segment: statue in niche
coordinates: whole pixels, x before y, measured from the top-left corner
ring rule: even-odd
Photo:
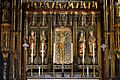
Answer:
[[[8,22],[10,17],[9,13],[10,14],[8,7],[9,7],[9,2],[5,1],[4,4],[4,6],[2,7],[4,7],[2,11],[2,22]]]
[[[32,54],[32,48],[33,50],[33,55],[34,57],[36,53],[36,32],[32,31],[31,34],[29,42],[30,42],[30,55],[32,55],[31,52]],[[33,62],[34,64],[34,60],[35,60],[34,58]],[[32,45],[33,43],[33,47]],[[32,57],[32,56],[31,56],[31,57]]]
[[[82,31],[79,37],[79,39],[78,43],[79,41],[78,46],[78,52],[81,57],[81,54],[83,54],[83,47],[84,49],[84,53],[85,51],[85,35],[83,31]]]
[[[47,48],[46,42],[46,38],[45,31],[44,30],[40,32],[40,57],[42,57],[42,42],[44,47],[43,48],[44,58],[46,56]]]
[[[92,54],[93,52],[94,49],[95,51],[96,43],[96,39],[92,30],[91,32],[90,30],[89,35],[88,41],[89,47],[89,54]],[[94,48],[93,46],[94,44]]]

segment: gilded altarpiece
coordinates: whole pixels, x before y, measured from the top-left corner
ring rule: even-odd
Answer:
[[[28,4],[27,9],[25,16],[24,29],[24,37],[26,37],[28,42],[29,47],[27,47],[27,54],[26,58],[23,58],[27,60],[26,67],[26,71],[25,71],[27,79],[32,78],[64,78],[84,78],[101,79],[101,60],[100,55],[101,57],[100,46],[100,24],[98,16],[98,12],[96,10],[84,11],[85,10],[77,11],[69,11],[58,9],[58,7],[55,8],[57,9],[51,9],[54,11],[49,11],[45,10],[37,9],[37,5],[34,2],[34,6],[35,10],[33,12],[32,9],[32,4]],[[69,9],[73,9],[74,5]],[[96,1],[94,4],[97,5]],[[57,5],[57,1],[55,4]],[[85,6],[84,4],[83,9]],[[93,7],[97,8],[96,6]],[[50,2],[46,3],[49,4],[49,3]],[[45,6],[48,7],[48,5]],[[54,6],[51,7],[55,7],[55,5]]]

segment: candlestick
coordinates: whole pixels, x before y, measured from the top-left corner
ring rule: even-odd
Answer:
[[[71,43],[71,63],[73,63],[73,43]]]
[[[30,45],[32,45],[31,54],[31,63],[33,63],[33,43]]]
[[[40,65],[39,67],[39,78],[40,76]]]
[[[83,43],[83,77],[85,77],[84,72],[84,57],[85,49],[84,51],[85,46],[84,48],[84,41]]]
[[[89,77],[89,66],[87,66],[87,77]]]
[[[84,63],[84,57],[85,51],[84,48],[85,50],[84,45],[84,41],[83,44],[83,65]]]
[[[42,43],[42,78],[43,76],[43,68],[44,56],[44,43]]]
[[[42,43],[42,62],[43,64],[44,54],[44,43]]]
[[[94,64],[93,74],[94,78],[96,76],[95,73],[95,44],[93,42],[93,66]]]
[[[71,43],[71,67],[72,65],[71,70],[71,75],[69,76],[73,77],[74,76],[73,73],[73,43]]]
[[[53,63],[55,63],[55,47],[56,47],[54,42],[54,50],[53,59]]]
[[[95,47],[95,44],[93,42],[93,65],[95,62],[95,49],[94,51]]]

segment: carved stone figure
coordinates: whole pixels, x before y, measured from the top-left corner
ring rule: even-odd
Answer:
[[[47,48],[46,41],[46,37],[44,29],[41,33],[40,31],[40,55],[42,58],[42,42],[44,47],[43,49],[44,57],[46,56]]]
[[[2,7],[4,7],[2,11],[2,22],[8,22],[10,19],[10,13],[8,7],[9,9],[9,2],[5,1],[4,4],[4,6]]]
[[[33,47],[34,51],[35,54],[36,46],[36,34],[33,30],[31,33],[30,42],[30,50],[32,47],[31,43],[33,43]]]
[[[81,32],[80,36],[79,37],[79,38],[78,51],[79,55],[83,54],[83,47],[85,52],[85,36],[84,32]]]
[[[96,38],[94,37],[94,34],[93,31],[91,31],[89,32],[88,44],[89,44],[89,54],[92,54],[93,53],[93,50],[95,50],[95,46],[96,46],[95,44],[96,44]],[[93,44],[94,44],[94,47],[93,47]],[[94,49],[93,49],[94,48]]]
[[[33,55],[35,58],[36,52],[36,32],[32,31],[31,34],[30,39],[29,43],[30,41],[30,56],[32,60]],[[35,59],[34,57],[33,64]],[[32,55],[32,51],[33,49],[33,53]]]

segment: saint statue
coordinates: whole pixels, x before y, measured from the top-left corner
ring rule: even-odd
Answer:
[[[78,46],[78,51],[79,55],[83,54],[83,48],[85,52],[85,35],[83,31],[82,31],[79,37],[79,39],[78,43],[79,41]]]
[[[33,62],[33,64],[35,59],[33,60],[33,56],[35,56],[36,53],[36,32],[33,31],[31,32],[30,40],[29,41],[30,42],[30,55],[31,55],[31,59],[32,59],[31,62]],[[33,60],[33,61],[32,61]]]
[[[33,30],[31,33],[30,40],[30,49],[32,49],[32,47],[31,43],[33,43],[34,54],[36,51],[36,34]]]
[[[46,42],[46,38],[45,31],[44,30],[40,32],[40,55],[42,58],[42,43],[44,47],[43,48],[44,58],[46,55],[47,49]]]
[[[93,54],[93,52],[95,49],[96,39],[92,30],[91,32],[90,30],[89,35],[88,41],[89,47],[89,54]],[[94,48],[93,46],[94,44]]]
[[[4,7],[2,11],[2,22],[8,22],[10,18],[10,13],[8,7],[9,9],[9,2],[5,1],[4,4],[4,6],[2,7]]]

